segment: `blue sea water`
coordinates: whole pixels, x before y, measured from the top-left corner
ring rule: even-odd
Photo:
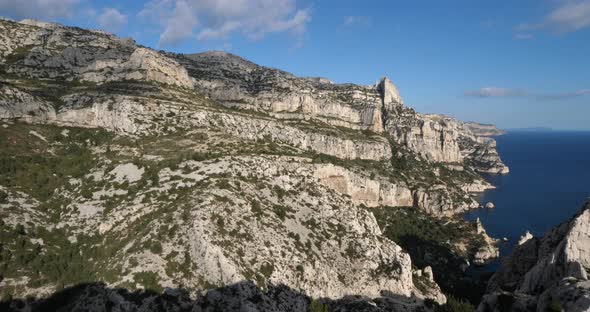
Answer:
[[[490,236],[497,238],[507,237],[509,241],[500,245],[501,257],[509,254],[521,235],[528,230],[535,236],[541,236],[556,225],[568,220],[579,211],[586,198],[590,197],[590,132],[555,132],[513,132],[497,137],[497,148],[501,158],[510,168],[510,173],[506,175],[486,177],[497,188],[482,195],[481,200],[484,204],[489,201],[495,204],[495,208],[473,210],[465,215],[466,220],[474,220],[479,217]],[[498,267],[500,261],[496,261],[479,270],[492,271]]]

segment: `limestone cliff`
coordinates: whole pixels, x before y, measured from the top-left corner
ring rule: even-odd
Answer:
[[[470,128],[465,124],[450,118],[438,115],[422,115],[405,106],[396,86],[386,76],[374,86],[364,86],[349,84],[336,84],[319,79],[299,78],[279,70],[257,65],[232,54],[221,52],[206,52],[192,55],[170,55],[187,68],[199,90],[225,106],[264,112],[281,119],[312,119],[336,126],[372,131],[389,135],[393,140],[430,161],[461,164],[466,160],[465,164],[478,171],[494,173],[508,173],[507,168],[491,150],[496,150],[492,139],[484,139],[471,132]]]
[[[400,153],[397,144],[426,162],[446,164],[454,170],[472,170],[490,172],[506,172],[507,168],[501,163],[492,141],[475,136],[459,122],[443,116],[418,114],[404,105],[397,87],[386,77],[373,87],[332,83],[323,79],[299,78],[282,71],[257,65],[236,56],[222,52],[209,52],[192,55],[162,54],[136,45],[131,39],[120,39],[105,33],[31,21],[20,23],[2,20],[1,27],[8,43],[4,49],[4,71],[8,74],[2,93],[9,98],[14,91],[27,96],[26,100],[3,105],[3,115],[12,118],[26,118],[64,125],[99,127],[126,134],[143,135],[190,129],[194,127],[211,127],[222,129],[225,133],[251,140],[268,139],[304,150],[351,160],[358,159],[397,162],[392,152]],[[451,214],[479,206],[467,194],[474,190],[466,185],[487,185],[482,179],[473,174],[456,189],[445,181],[440,185],[419,182],[426,173],[415,170],[413,176],[395,173],[411,193],[414,205],[436,214]],[[396,201],[405,204],[408,199]]]
[[[563,309],[567,311],[587,311],[590,307],[590,285],[587,274],[590,269],[590,201],[588,201],[577,215],[569,221],[556,227],[540,238],[529,238],[521,242],[502,266],[493,276],[489,282],[488,292],[477,311],[545,311],[550,307],[554,309]]]

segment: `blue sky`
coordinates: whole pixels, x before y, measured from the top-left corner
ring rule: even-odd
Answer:
[[[504,128],[513,128],[542,126],[560,129],[590,129],[590,0],[446,1],[221,0],[92,1],[88,0],[0,0],[0,15],[16,19],[33,18],[72,25],[106,30],[121,36],[131,36],[141,44],[154,48],[183,53],[190,53],[214,49],[232,52],[260,64],[278,68],[303,76],[323,76],[338,82],[371,84],[386,74],[396,83],[406,104],[423,113],[442,113],[462,119],[495,124]]]

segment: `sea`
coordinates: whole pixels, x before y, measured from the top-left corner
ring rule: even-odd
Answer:
[[[496,205],[494,209],[482,208],[468,212],[464,217],[470,221],[480,218],[488,234],[495,238],[507,238],[509,241],[500,244],[501,258],[485,266],[473,269],[479,273],[491,272],[497,270],[503,258],[510,253],[521,235],[528,231],[538,238],[556,225],[567,221],[577,213],[590,195],[590,132],[542,131],[510,131],[506,134],[496,137],[498,151],[502,160],[510,167],[510,173],[505,175],[491,175],[485,177],[497,188],[481,194],[480,203],[492,202]]]

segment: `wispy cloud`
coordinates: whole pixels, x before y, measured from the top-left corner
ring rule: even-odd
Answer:
[[[514,97],[523,96],[527,95],[526,91],[519,89],[513,89],[494,87],[486,87],[476,90],[471,90],[464,93],[465,96],[478,97],[484,98],[491,97]]]
[[[546,100],[559,100],[578,97],[589,95],[590,95],[590,89],[581,89],[583,90],[579,90],[572,92],[561,93],[549,94],[541,94],[537,96],[538,98]]]
[[[101,14],[97,18],[98,25],[103,29],[115,32],[121,29],[126,25],[128,20],[127,16],[123,14],[114,8],[105,8]]]
[[[548,30],[554,33],[563,34],[580,30],[585,28],[590,27],[590,0],[575,0],[571,1],[567,0],[559,0],[559,5],[546,15],[541,21],[532,23],[523,23],[518,25],[515,29],[516,34],[514,38],[530,35],[532,32],[544,30]]]
[[[65,18],[72,17],[76,12],[81,1],[79,0],[0,0],[0,11],[2,16],[10,16],[16,19],[33,18],[46,20],[56,18]]]
[[[346,16],[342,24],[344,26],[361,26],[366,27],[371,26],[372,22],[371,18],[367,16]]]
[[[298,8],[294,0],[153,0],[146,4],[138,16],[158,23],[162,29],[159,41],[160,45],[174,44],[188,39],[207,40],[225,40],[236,33],[252,40],[260,40],[269,34],[286,32],[296,37],[300,41],[311,18],[311,10]]]
[[[571,92],[555,93],[535,93],[522,89],[509,88],[491,87],[486,87],[475,90],[464,91],[464,96],[483,98],[495,98],[518,97],[528,97],[540,100],[560,100],[590,95],[590,89],[583,89]]]
[[[526,40],[533,39],[534,37],[532,34],[528,33],[517,33],[514,35],[514,39],[521,40]]]

